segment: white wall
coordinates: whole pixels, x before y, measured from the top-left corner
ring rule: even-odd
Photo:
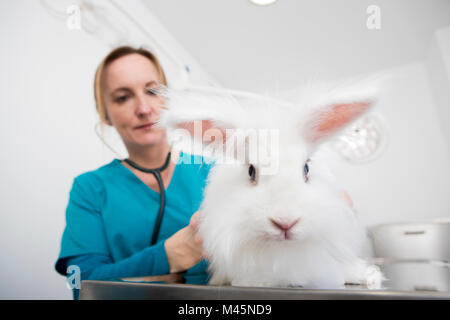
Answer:
[[[426,62],[428,70],[431,88],[432,89],[434,101],[441,121],[441,125],[447,138],[447,147],[450,153],[450,127],[448,124],[450,117],[450,25],[449,27],[438,29],[431,40]]]
[[[62,299],[71,297],[71,292],[66,288],[64,278],[56,274],[53,267],[58,255],[60,240],[65,223],[64,211],[68,200],[68,193],[74,176],[99,164],[102,157],[102,149],[92,133],[96,117],[91,92],[95,68],[105,51],[105,46],[82,32],[68,30],[64,23],[50,17],[36,1],[22,1],[2,2],[0,12],[0,28],[2,42],[0,76],[3,100],[1,108],[1,138],[3,149],[1,161],[1,222],[0,227],[2,246],[0,257],[0,299]]]
[[[389,137],[389,142],[386,150],[378,159],[370,163],[359,165],[351,165],[343,162],[339,168],[339,176],[351,195],[358,210],[362,222],[368,226],[381,223],[417,220],[426,220],[442,217],[450,217],[450,201],[448,201],[448,190],[450,190],[450,158],[446,146],[447,142],[432,95],[430,88],[426,66],[423,62],[419,62],[385,70],[399,76],[391,80],[386,83],[386,91],[374,111],[382,115],[385,120]]]

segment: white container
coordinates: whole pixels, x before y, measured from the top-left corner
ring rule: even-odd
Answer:
[[[394,260],[432,260],[450,262],[450,221],[440,221],[400,223],[385,224],[379,225],[369,228],[369,235],[371,238],[375,257]]]
[[[380,268],[387,280],[382,285],[389,290],[400,291],[450,291],[450,264],[446,263],[431,261],[399,261],[380,265]]]

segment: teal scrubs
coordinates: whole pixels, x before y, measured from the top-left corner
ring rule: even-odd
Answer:
[[[66,212],[66,226],[62,237],[60,253],[54,268],[64,276],[70,259],[93,256],[105,257],[112,263],[106,272],[111,278],[161,275],[170,273],[163,242],[179,230],[188,225],[191,217],[200,207],[208,174],[214,163],[209,159],[199,155],[192,155],[181,151],[170,183],[166,190],[166,206],[157,244],[150,247],[151,238],[160,203],[160,194],[149,187],[117,159],[95,170],[79,175],[74,179]],[[208,263],[204,260],[185,273],[185,283],[206,284],[208,279],[206,269]]]

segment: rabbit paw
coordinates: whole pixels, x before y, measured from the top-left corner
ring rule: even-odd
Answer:
[[[363,283],[368,289],[381,289],[382,287],[382,283],[385,279],[383,275],[378,266],[372,265],[370,265],[366,267]]]
[[[368,264],[364,261],[357,261],[355,264],[347,265],[345,278],[346,280],[346,284],[361,285],[367,288],[372,290],[377,289],[381,289],[383,281],[386,280],[383,275],[378,266],[374,265]]]

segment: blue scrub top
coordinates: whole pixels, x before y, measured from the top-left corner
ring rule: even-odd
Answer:
[[[160,203],[160,197],[159,193],[151,189],[130,170],[122,164],[120,159],[114,159],[112,162],[95,170],[81,174],[74,179],[66,212],[66,227],[62,237],[60,253],[55,268],[61,275],[66,275],[66,264],[67,258],[89,254],[102,254],[110,256],[114,262],[123,260],[149,247]],[[169,185],[166,190],[166,205],[159,235],[158,242],[154,247],[163,252],[156,255],[161,260],[155,272],[161,274],[169,273],[168,264],[163,245],[164,240],[170,237],[179,230],[188,225],[191,217],[200,207],[208,173],[214,164],[212,160],[199,155],[193,155],[180,151],[180,156],[176,165]],[[203,261],[187,271],[185,277],[187,283],[207,283],[207,262]]]

